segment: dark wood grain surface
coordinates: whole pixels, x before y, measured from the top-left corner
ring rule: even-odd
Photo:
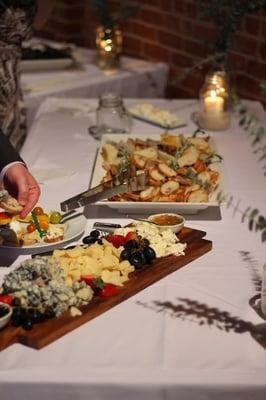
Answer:
[[[184,227],[179,235],[180,240],[187,243],[187,247],[184,256],[170,256],[157,259],[150,265],[130,274],[130,278],[119,291],[116,296],[108,298],[102,298],[95,296],[89,304],[81,308],[83,315],[76,317],[71,317],[68,312],[58,318],[51,319],[39,324],[35,325],[31,331],[25,331],[20,327],[16,328],[11,325],[0,331],[0,351],[15,343],[20,343],[36,349],[40,349],[66,334],[105,312],[166,276],[191,262],[211,250],[212,246],[212,242],[203,238],[206,234],[205,232]]]

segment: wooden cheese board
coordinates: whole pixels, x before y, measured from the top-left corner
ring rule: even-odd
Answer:
[[[187,246],[184,256],[169,256],[157,259],[150,265],[134,272],[130,274],[130,278],[114,297],[102,298],[96,295],[89,304],[81,308],[82,315],[74,318],[67,312],[58,318],[51,319],[39,324],[36,324],[31,331],[26,331],[20,327],[14,327],[10,325],[0,331],[0,351],[15,343],[19,343],[36,349],[40,349],[80,326],[105,312],[166,276],[184,266],[208,252],[212,249],[212,242],[208,240],[204,239],[205,232],[184,227],[178,236],[182,242],[186,242]]]

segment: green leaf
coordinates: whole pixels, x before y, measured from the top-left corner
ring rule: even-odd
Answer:
[[[36,214],[32,210],[32,213],[31,213],[34,224],[37,230],[38,231],[41,238],[45,236],[46,236],[46,232],[41,229],[40,226],[38,218]]]
[[[96,278],[94,281],[94,283],[95,287],[99,289],[103,289],[105,285],[104,280],[103,282],[102,278]]]

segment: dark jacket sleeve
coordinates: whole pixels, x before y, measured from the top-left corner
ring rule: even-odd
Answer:
[[[17,152],[13,147],[6,136],[5,136],[1,130],[0,131],[0,173],[5,166],[10,163],[16,161],[24,162],[23,160]]]

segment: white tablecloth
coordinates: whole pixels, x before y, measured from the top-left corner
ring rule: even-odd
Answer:
[[[79,97],[90,98],[97,97],[104,92],[110,92],[119,93],[123,96],[130,97],[163,97],[168,77],[168,68],[167,64],[161,62],[155,63],[129,57],[122,57],[121,62],[121,69],[116,71],[104,71],[98,68],[95,62],[95,52],[92,50],[87,50],[79,48],[77,51],[82,62],[81,68],[60,70],[38,71],[23,72],[21,78],[25,101],[28,112],[28,124],[31,125],[38,107],[47,96],[68,97]]]
[[[259,324],[263,321],[248,304],[250,298],[256,293],[252,277],[256,273],[260,278],[262,266],[265,262],[265,243],[260,242],[260,232],[250,232],[246,222],[241,222],[242,215],[233,207],[223,207],[219,210],[207,210],[195,215],[187,216],[187,226],[207,231],[207,238],[213,242],[212,251],[93,320],[39,351],[17,344],[0,353],[0,399],[40,400],[52,398],[56,400],[119,399],[163,400],[178,399],[260,400],[265,399],[266,382],[265,378],[266,354],[262,346],[255,341],[248,332],[238,333],[219,322],[217,318],[226,312],[245,321]],[[47,102],[32,128],[22,153],[32,170],[55,169],[54,178],[42,181],[42,198],[40,204],[54,204],[87,188],[91,173],[98,144],[88,133],[87,127],[94,122],[94,115],[75,115],[62,111],[53,112],[55,101],[50,110]],[[239,209],[244,210],[249,206],[257,207],[262,214],[266,214],[266,196],[265,179],[261,166],[257,161],[258,155],[253,153],[248,135],[233,121],[230,131],[214,133],[219,153],[224,157],[223,169],[225,191],[233,194],[234,204],[239,204]],[[196,102],[156,100],[152,102],[176,111],[189,125],[175,132],[193,133],[195,126],[189,120],[191,113],[198,107]],[[88,218],[87,228],[89,232],[94,221],[114,219],[122,224],[128,221],[110,209],[90,206],[85,211]],[[159,128],[140,122],[134,122],[133,134],[161,132]],[[196,304],[188,301],[200,302],[209,312],[209,320],[201,323]],[[249,103],[256,109],[264,116],[258,103]],[[15,260],[10,268],[15,267],[25,256]],[[1,264],[12,255],[2,254]],[[68,176],[56,175],[63,168]],[[181,304],[187,310],[178,315]],[[1,276],[7,272],[5,268],[0,268]],[[244,254],[249,254],[249,260],[244,259]]]

